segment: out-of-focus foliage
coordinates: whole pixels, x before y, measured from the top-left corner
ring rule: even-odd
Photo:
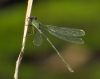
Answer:
[[[69,1],[65,0],[46,0],[35,0],[33,4],[32,12],[31,15],[36,16],[37,16],[39,21],[44,24],[48,24],[65,27],[82,29],[86,32],[86,36],[82,37],[86,43],[82,45],[78,45],[66,42],[59,39],[51,35],[47,32],[46,32],[48,37],[52,42],[55,46],[61,53],[64,58],[70,65],[75,71],[75,73],[70,73],[67,69],[65,65],[60,59],[57,55],[56,53],[43,36],[43,44],[39,47],[35,46],[32,41],[33,41],[33,39],[34,35],[30,36],[27,36],[26,46],[25,49],[25,54],[20,67],[19,72],[19,79],[41,79],[39,78],[46,79],[74,79],[99,79],[100,77],[99,75],[100,71],[100,62],[99,64],[100,56],[100,35],[99,37],[100,29],[100,1],[98,0],[85,0],[81,1],[79,0],[75,1],[73,0]],[[24,23],[27,5],[27,2],[22,2],[24,3],[19,3],[5,7],[0,8],[0,59],[0,79],[9,79],[13,78],[15,63],[21,48],[22,39],[23,35]],[[29,26],[29,31],[31,31],[30,27]]]

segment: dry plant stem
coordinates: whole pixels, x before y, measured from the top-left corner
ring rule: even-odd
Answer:
[[[28,17],[30,17],[31,11],[33,0],[28,0],[28,4],[27,8],[25,21],[24,32],[23,36],[22,47],[18,58],[16,62],[16,66],[15,70],[14,79],[18,79],[18,71],[21,61],[23,57],[24,51],[25,46],[26,38],[28,27],[29,20]]]

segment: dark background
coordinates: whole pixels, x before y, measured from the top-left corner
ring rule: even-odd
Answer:
[[[55,37],[46,32],[48,37],[62,55],[64,59],[68,62],[75,72],[73,73],[69,72],[69,71],[65,65],[61,60],[49,43],[48,43],[44,37],[43,38],[43,43],[42,45],[38,47],[33,44],[33,39],[34,35],[30,36],[27,37],[27,38],[24,57],[21,63],[19,70],[19,79],[99,79],[100,77],[100,34],[100,1],[98,0],[76,0],[78,1],[70,0],[34,0],[32,11],[31,15],[36,16],[37,16],[39,21],[43,24],[47,24],[65,27],[83,29],[86,33],[86,35],[82,38],[85,42],[84,44],[80,45],[67,42],[66,42]],[[25,16],[26,14],[27,4],[27,0],[0,0],[0,79],[13,79],[16,61],[20,51],[22,42],[23,33]]]

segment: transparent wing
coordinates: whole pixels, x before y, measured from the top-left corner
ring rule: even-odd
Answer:
[[[40,32],[38,30],[36,34],[34,37],[33,41],[36,46],[40,46],[42,43],[42,37]]]
[[[60,27],[49,25],[43,25],[45,26],[47,30],[49,30],[53,32],[55,32],[59,34],[70,36],[84,36],[85,34],[85,32],[84,31],[80,29],[70,28]]]
[[[59,33],[49,30],[48,29],[49,33],[50,33],[55,36],[63,40],[67,41],[78,44],[83,44],[84,42],[82,39],[74,36],[69,36],[63,35]]]

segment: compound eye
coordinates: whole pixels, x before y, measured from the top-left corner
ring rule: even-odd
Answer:
[[[37,17],[36,16],[32,17],[35,19],[33,20],[37,20]]]
[[[33,16],[32,16],[28,18],[30,19],[31,22],[34,18]]]

